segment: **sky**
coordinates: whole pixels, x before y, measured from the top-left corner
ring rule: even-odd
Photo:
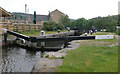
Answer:
[[[70,17],[69,18],[73,19],[84,18],[88,19],[93,18],[99,16],[103,16],[101,17],[111,15],[117,15],[118,13],[118,3],[120,0],[0,0],[0,6],[9,12],[23,12],[24,14],[25,10],[25,4],[27,4],[27,8],[28,12],[26,13],[34,14],[34,11],[36,11],[36,14],[47,15],[48,15],[48,11],[50,11],[50,12],[55,10],[56,9],[57,9],[66,14]]]

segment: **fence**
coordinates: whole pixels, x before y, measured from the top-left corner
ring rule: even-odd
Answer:
[[[14,24],[13,31],[26,31],[37,30],[41,30],[42,26],[43,25],[35,24]]]
[[[37,24],[11,24],[13,25],[6,24],[2,25],[1,23],[0,28],[4,28],[9,30],[12,31],[25,31],[23,32],[28,31],[37,30],[41,30],[42,26],[43,25]],[[2,34],[2,31],[0,29],[0,34]]]

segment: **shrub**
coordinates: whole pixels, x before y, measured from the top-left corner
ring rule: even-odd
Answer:
[[[48,53],[45,57],[46,58],[50,57],[49,56]]]
[[[43,28],[44,30],[49,31],[55,31],[59,29],[62,30],[64,29],[64,25],[58,24],[54,22],[48,21],[50,22],[45,22]]]

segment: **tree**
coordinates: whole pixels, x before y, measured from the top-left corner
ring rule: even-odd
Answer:
[[[78,20],[72,21],[70,25],[72,28],[76,27],[81,31],[87,29],[87,25],[88,21],[84,18],[79,18]]]
[[[105,29],[109,32],[115,32],[116,31],[117,21],[117,17],[119,16],[108,16],[106,17],[98,17],[90,19],[89,20],[88,26],[92,26],[90,25],[96,26],[94,27],[98,30]]]
[[[60,30],[64,29],[64,25],[61,25],[55,22],[51,21],[47,22],[44,22],[44,24],[43,29],[48,31],[52,31],[60,29]]]
[[[61,16],[58,23],[65,26],[66,27],[70,25],[70,20],[68,16],[66,15],[62,15],[64,16]]]
[[[100,17],[101,16],[97,17],[87,20],[84,18],[80,18],[74,21],[71,21],[71,24],[69,26],[73,28],[73,27],[77,27],[78,29],[82,31],[85,30],[90,30],[93,25],[97,30],[105,29],[109,32],[115,32],[116,30],[117,22],[119,25],[118,18],[119,20],[118,16],[114,16]]]
[[[34,11],[34,18],[33,23],[36,24],[36,11]]]
[[[120,26],[120,13],[118,16],[118,26]]]

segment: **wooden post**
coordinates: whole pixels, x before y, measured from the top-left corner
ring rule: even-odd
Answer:
[[[31,24],[31,32],[33,29],[33,24]]]
[[[21,25],[23,26],[23,32],[25,32],[25,24]]]
[[[19,29],[17,24],[16,27],[17,32]]]
[[[15,25],[13,25],[13,31],[15,31]]]
[[[36,32],[36,24],[34,24],[34,29]]]
[[[14,31],[17,31],[17,27],[15,23],[14,27]]]
[[[41,30],[41,25],[39,25],[39,30]]]
[[[29,26],[29,31],[31,31],[31,23]]]
[[[24,31],[24,24],[22,25],[23,29],[23,33]]]
[[[31,32],[33,29],[33,23],[31,26]]]
[[[36,32],[37,30],[37,25],[35,25],[36,27]]]
[[[38,32],[38,25],[36,25],[36,29]]]
[[[9,27],[7,23],[7,28],[9,31]]]

